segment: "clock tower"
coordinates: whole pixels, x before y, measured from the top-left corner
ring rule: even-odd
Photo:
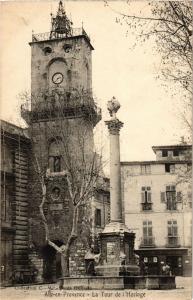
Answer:
[[[30,105],[23,105],[21,110],[22,116],[28,124],[32,143],[32,155],[30,163],[30,183],[29,187],[30,203],[30,213],[29,213],[31,253],[32,260],[38,270],[38,274],[49,281],[61,273],[57,269],[59,259],[54,249],[46,243],[45,225],[40,212],[40,207],[42,203],[42,196],[41,181],[37,177],[45,173],[46,189],[46,196],[43,206],[43,211],[46,221],[50,240],[58,246],[65,244],[72,226],[73,205],[68,193],[66,178],[66,166],[72,164],[73,169],[75,164],[78,171],[82,166],[77,167],[83,156],[85,163],[89,162],[94,152],[93,128],[101,119],[100,109],[96,106],[92,93],[92,51],[94,50],[89,37],[83,28],[74,28],[63,7],[62,1],[60,0],[58,10],[55,16],[51,15],[51,32],[32,34],[31,51],[31,96]],[[83,267],[86,243],[81,239],[72,252],[70,273],[80,275]],[[36,263],[37,259],[41,260],[41,267]],[[79,251],[77,256],[76,251]]]

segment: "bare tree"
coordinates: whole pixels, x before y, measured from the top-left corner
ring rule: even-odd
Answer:
[[[170,79],[180,83],[185,90],[192,94],[192,88],[191,86],[192,80],[192,1],[184,0],[182,1],[151,1],[143,2],[143,9],[132,13],[132,9],[133,1],[127,1],[128,6],[125,13],[114,10],[107,0],[105,1],[106,5],[112,9],[117,13],[116,21],[120,24],[123,20],[127,24],[134,34],[137,35],[137,41],[141,40],[144,41],[150,37],[154,37],[158,47],[157,48],[158,52],[161,53],[163,66],[163,75],[168,79]],[[144,13],[145,3],[149,8],[148,12]]]
[[[135,45],[140,42],[144,42],[149,39],[153,39],[157,46],[157,50],[161,57],[161,63],[160,68],[161,74],[157,76],[160,77],[168,82],[172,82],[178,85],[173,95],[179,94],[179,87],[184,101],[181,111],[181,117],[188,131],[192,130],[191,106],[192,94],[192,45],[193,39],[192,32],[192,1],[187,0],[177,1],[142,1],[141,3],[137,1],[127,0],[124,12],[118,11],[113,8],[113,4],[106,0],[104,4],[116,13],[116,22],[120,24],[124,24],[128,25],[128,31],[129,31],[136,36],[136,40]]]
[[[183,158],[186,162],[186,164],[182,164],[177,166],[176,171],[176,185],[179,190],[181,190],[181,191],[177,200],[179,200],[182,204],[182,209],[187,208],[191,208],[192,198],[192,147],[189,146],[184,152],[184,156]],[[184,144],[186,148],[186,143],[184,143]]]
[[[77,90],[73,91],[69,94],[62,90],[38,92],[35,96],[24,92],[21,96],[31,107],[22,106],[22,115],[28,121],[33,153],[32,161],[36,177],[36,183],[40,186],[41,194],[41,201],[39,204],[39,210],[45,233],[45,239],[49,245],[61,254],[62,276],[69,276],[69,258],[71,246],[78,236],[79,226],[85,226],[90,229],[92,221],[91,213],[89,217],[90,204],[90,200],[94,195],[95,189],[102,169],[100,156],[94,150],[93,134],[92,131],[96,121],[98,111],[92,97],[91,92],[85,91],[78,92]],[[45,207],[49,194],[49,182],[55,177],[61,177],[65,178],[67,192],[72,208],[72,212],[71,228],[65,243],[60,247],[53,242],[50,236],[50,229],[48,220],[45,213]],[[53,143],[55,153],[57,154],[58,162],[55,166],[56,170],[53,170],[53,164],[52,157],[49,157],[49,150],[46,154],[45,148],[49,148],[49,143]],[[68,116],[72,114],[71,118],[65,117],[68,111]],[[37,131],[40,133],[38,136]]]

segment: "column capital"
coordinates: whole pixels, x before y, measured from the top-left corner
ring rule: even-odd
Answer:
[[[117,135],[118,135],[120,130],[123,126],[124,123],[120,121],[116,118],[108,121],[105,121],[105,123],[107,126],[110,134]]]

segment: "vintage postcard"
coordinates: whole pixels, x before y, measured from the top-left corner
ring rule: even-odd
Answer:
[[[0,75],[1,141],[1,299],[45,299],[50,297],[61,299],[142,299],[191,300],[192,264],[192,114],[192,1],[148,1],[144,0],[114,1],[17,1],[0,1]]]

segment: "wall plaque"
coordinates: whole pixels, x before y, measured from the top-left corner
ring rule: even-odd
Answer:
[[[107,242],[107,263],[111,263],[113,264],[116,260],[116,243],[114,242]]]
[[[63,204],[61,203],[53,203],[51,204],[50,205],[50,210],[53,211],[63,210]]]

